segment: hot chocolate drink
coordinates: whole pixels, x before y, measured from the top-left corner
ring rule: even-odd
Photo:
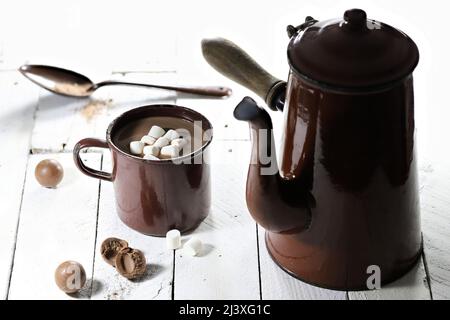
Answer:
[[[207,135],[203,131],[201,122],[194,122],[181,118],[162,116],[155,116],[141,119],[137,119],[128,123],[121,128],[114,134],[112,139],[114,144],[120,149],[125,152],[130,153],[130,141],[142,141],[142,137],[147,135],[153,126],[157,126],[163,128],[166,132],[171,129],[177,131],[182,138],[186,139],[189,143],[188,145],[183,147],[180,153],[180,156],[184,156],[201,148],[208,139]]]

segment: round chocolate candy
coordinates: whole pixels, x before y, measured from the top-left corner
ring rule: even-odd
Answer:
[[[35,169],[35,176],[38,182],[43,186],[49,188],[54,188],[60,183],[63,178],[64,172],[62,165],[57,161],[53,159],[46,159],[39,162]]]
[[[73,261],[65,261],[58,266],[55,272],[55,281],[58,287],[64,292],[69,294],[78,292],[82,289],[86,282],[86,273],[83,267],[80,263]]]

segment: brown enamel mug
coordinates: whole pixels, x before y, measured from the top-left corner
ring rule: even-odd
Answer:
[[[80,170],[88,176],[112,182],[114,187],[117,212],[120,218],[127,226],[146,235],[159,236],[164,236],[169,229],[176,229],[185,232],[196,228],[209,213],[211,202],[210,167],[208,163],[210,144],[212,140],[212,125],[204,116],[194,110],[174,105],[149,105],[130,110],[123,114],[110,123],[106,135],[106,140],[91,138],[82,139],[75,145],[73,153],[75,163]],[[164,128],[181,129],[193,134],[193,151],[174,159],[156,160],[147,160],[129,153],[128,145],[131,140],[139,140],[142,136],[147,134],[152,125],[157,125]],[[112,158],[112,172],[108,173],[87,167],[80,158],[79,154],[82,150],[90,147],[106,148],[110,150]]]

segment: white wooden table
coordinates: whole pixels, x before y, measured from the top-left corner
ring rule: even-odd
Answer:
[[[245,180],[250,148],[247,125],[232,119],[232,109],[247,91],[217,76],[214,82],[233,86],[234,96],[226,100],[187,99],[170,92],[154,90],[125,88],[101,89],[91,100],[77,100],[53,95],[35,86],[15,72],[0,72],[0,269],[0,297],[10,299],[429,299],[450,299],[450,166],[420,158],[420,187],[425,253],[415,269],[401,279],[379,290],[362,292],[344,292],[321,289],[292,278],[275,266],[267,253],[263,239],[263,232],[249,216],[244,199]],[[165,239],[145,236],[126,228],[116,216],[112,184],[84,176],[74,166],[71,150],[77,141],[85,137],[104,137],[107,124],[119,114],[135,106],[159,102],[184,105],[200,112],[210,119],[214,127],[212,178],[213,198],[212,212],[194,233],[206,244],[202,256],[193,258],[185,256],[179,250],[174,253],[165,250]],[[142,249],[149,263],[148,274],[140,281],[128,281],[117,274],[99,255],[99,246],[103,239],[113,236],[126,239],[132,247]],[[68,296],[58,290],[53,279],[54,270],[59,263],[69,259],[79,261],[85,267],[89,280],[84,290],[77,296]],[[42,158],[56,158],[65,168],[65,179],[57,189],[42,188],[34,178],[34,167]],[[112,74],[113,78],[135,79],[161,83],[178,81],[176,72],[146,72],[138,74]],[[111,165],[109,151],[90,150],[82,156],[89,166],[109,170]],[[275,114],[276,122],[282,117]]]

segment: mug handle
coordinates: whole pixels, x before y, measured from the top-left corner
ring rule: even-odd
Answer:
[[[105,140],[93,138],[86,138],[79,141],[75,146],[73,151],[73,155],[74,161],[79,170],[88,176],[95,178],[101,179],[107,181],[112,181],[112,174],[87,167],[83,162],[80,157],[80,153],[82,149],[90,147],[94,147],[105,148],[109,149],[108,143]]]

